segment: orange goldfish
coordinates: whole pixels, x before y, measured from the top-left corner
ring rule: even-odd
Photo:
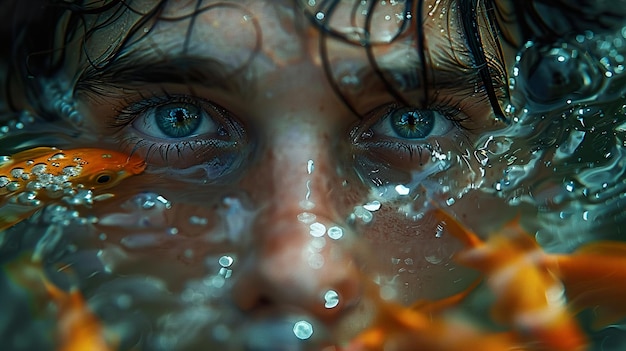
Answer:
[[[53,147],[37,147],[3,158],[0,163],[0,231],[5,229],[17,223],[26,218],[44,205],[44,201],[62,197],[67,189],[81,189],[99,190],[112,187],[127,177],[141,173],[146,167],[144,160],[135,155],[130,156],[120,152],[94,148],[82,148],[63,151]]]
[[[41,299],[47,303],[52,302],[57,308],[57,351],[108,351],[113,350],[117,340],[116,336],[110,345],[105,336],[106,332],[104,327],[89,307],[78,289],[73,287],[69,292],[62,290],[49,281],[43,269],[40,258],[23,255],[15,260],[5,265],[4,269],[10,278],[20,286],[28,289],[29,293],[33,294],[39,303]],[[42,308],[42,304],[38,303],[38,308]]]
[[[445,223],[450,233],[464,242],[468,249],[456,255],[457,262],[476,269],[485,274],[488,284],[496,297],[496,301],[492,310],[493,317],[496,321],[510,326],[536,349],[572,351],[586,349],[587,340],[576,320],[569,310],[566,302],[562,284],[556,275],[543,264],[546,254],[530,235],[522,231],[517,219],[507,225],[502,231],[483,242],[477,235],[465,228],[443,210],[436,209],[434,216]]]
[[[466,323],[443,317],[443,313],[462,302],[472,290],[481,282],[479,278],[467,288],[459,293],[443,299],[431,301],[421,300],[416,302],[409,307],[402,306],[396,303],[383,301],[374,296],[378,309],[375,323],[351,341],[345,351],[415,350],[432,351],[454,351],[477,350],[494,351],[521,350],[519,341],[514,333],[506,332],[484,332],[471,327]]]
[[[521,350],[519,341],[514,333],[506,332],[489,333],[481,331],[471,327],[466,323],[446,318],[440,313],[461,301],[474,287],[478,281],[464,291],[445,299],[429,302],[421,301],[408,308],[392,302],[379,301],[377,316],[373,326],[369,328],[352,340],[345,351],[419,350],[424,351],[454,351],[477,350],[492,351]]]
[[[578,311],[587,308],[593,308],[595,319],[592,327],[597,328],[620,321],[626,317],[626,242],[601,241],[582,246],[572,254],[548,255],[543,260],[545,267],[559,276],[566,288],[566,294],[574,310]]]
[[[57,305],[58,311],[59,346],[57,351],[82,351],[86,350],[95,351],[108,351],[112,349],[107,342],[104,329],[98,318],[92,312],[77,288],[73,288],[68,292],[62,290],[44,278],[43,282],[49,295],[52,297],[53,302]]]

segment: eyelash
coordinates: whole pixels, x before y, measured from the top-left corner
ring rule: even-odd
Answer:
[[[168,95],[170,94],[159,95],[155,95],[147,97],[143,96],[142,95],[141,100],[137,101],[124,100],[124,107],[115,110],[116,116],[109,120],[109,125],[113,128],[124,128],[131,124],[143,113],[152,108],[169,103],[181,103],[198,104],[202,105],[209,102],[204,101],[184,95]]]
[[[215,149],[229,149],[233,143],[229,140],[223,140],[224,136],[232,136],[229,134],[236,134],[243,139],[243,132],[227,110],[216,104],[203,99],[184,95],[175,95],[165,93],[161,95],[143,96],[138,100],[123,99],[123,107],[115,108],[116,114],[106,122],[108,126],[121,132],[133,124],[136,120],[156,107],[167,104],[185,103],[200,107],[204,112],[202,118],[210,118],[217,126],[219,134],[211,139],[192,137],[180,140],[173,139],[166,142],[160,141],[149,136],[135,134],[122,136],[119,141],[123,144],[123,148],[128,148],[130,153],[134,153],[141,149],[146,150],[143,156],[148,161],[154,154],[158,154],[162,161],[169,165],[171,160],[173,165],[186,164],[179,168],[186,168],[188,161],[193,161],[190,165],[197,164],[199,155],[211,155]],[[191,160],[187,160],[184,154],[186,150],[191,151]],[[175,153],[178,157],[174,160],[170,159],[170,153]],[[214,110],[214,114],[209,112]]]

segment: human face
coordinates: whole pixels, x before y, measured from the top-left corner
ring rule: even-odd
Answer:
[[[74,96],[83,119],[83,141],[142,155],[149,165],[145,173],[124,183],[113,199],[93,207],[103,247],[99,256],[109,275],[99,288],[111,292],[120,277],[148,276],[164,283],[158,299],[171,300],[174,293],[176,303],[156,307],[134,295],[131,310],[150,316],[153,333],[144,337],[145,347],[165,348],[168,342],[192,345],[211,345],[224,342],[249,343],[248,349],[263,349],[258,334],[273,345],[307,339],[304,345],[325,345],[345,342],[366,326],[375,308],[367,292],[374,286],[383,298],[407,304],[422,298],[441,298],[465,288],[476,276],[450,259],[461,245],[443,231],[440,223],[427,215],[432,206],[448,206],[471,224],[476,209],[494,206],[499,200],[479,190],[502,169],[483,161],[479,147],[483,133],[503,126],[494,116],[465,47],[455,8],[438,1],[424,2],[424,43],[417,40],[415,23],[402,30],[403,4],[383,1],[372,10],[371,48],[361,43],[367,6],[341,1],[326,23],[331,29],[346,34],[347,41],[325,34],[312,22],[324,20],[324,10],[309,2],[296,6],[291,2],[273,1],[201,2],[202,11],[195,14],[197,2],[171,1],[163,4],[159,18],[141,24],[142,15],[127,11],[83,41],[76,37],[66,50],[77,54],[68,58],[60,79],[76,81]],[[168,335],[169,319],[188,314],[200,305],[206,313],[191,332]],[[158,8],[154,1],[140,1],[131,6],[143,14]],[[105,16],[87,20],[87,27],[99,25]],[[486,44],[487,57],[497,57],[497,49]],[[504,85],[503,77],[494,77],[498,89]],[[212,335],[193,334],[205,327]],[[314,335],[306,335],[310,324]]]

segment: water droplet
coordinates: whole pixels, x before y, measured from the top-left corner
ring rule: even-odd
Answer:
[[[336,307],[339,303],[339,296],[337,292],[333,290],[329,290],[325,293],[324,297],[325,303],[325,308],[329,308],[328,309]]]
[[[61,160],[67,157],[66,156],[64,153],[57,153],[55,154],[49,158],[48,157],[48,161],[54,161]],[[58,168],[58,164],[57,162],[57,166]]]
[[[446,204],[449,206],[451,206],[457,201],[453,198],[449,198],[446,200]]]
[[[315,18],[318,20],[323,20],[325,16],[326,15],[322,12],[318,12],[315,14]]]
[[[573,192],[575,189],[575,185],[573,181],[568,181],[565,185],[565,189],[569,192]]]
[[[324,263],[324,258],[321,254],[317,253],[313,253],[309,256],[308,261],[308,263],[311,268],[315,269],[319,269],[323,267]]]
[[[47,165],[43,163],[41,163],[34,165],[31,169],[31,173],[36,175],[38,176],[45,173],[47,168]]]
[[[299,339],[304,340],[308,339],[312,336],[314,332],[312,324],[307,321],[303,320],[296,322],[293,327],[293,332],[295,336]]]
[[[326,232],[326,227],[322,223],[316,222],[314,223],[313,223],[309,226],[310,230],[310,234],[315,237],[319,237],[323,236]]]
[[[2,188],[6,186],[11,182],[9,178],[5,176],[0,176],[0,188]]]
[[[306,224],[313,223],[316,219],[316,215],[308,212],[302,212],[297,215],[297,219],[301,222]]]
[[[435,237],[437,238],[441,238],[443,235],[444,227],[442,223],[439,223],[436,228]]]
[[[63,168],[63,174],[67,175],[69,177],[75,177],[79,176],[82,170],[82,168],[81,167],[67,166]]]
[[[311,175],[314,170],[314,161],[312,160],[308,160],[307,163],[307,173]]]
[[[32,181],[28,183],[27,182],[26,189],[28,190],[35,191],[40,190],[43,188],[43,184],[40,182],[36,181]],[[0,187],[2,187],[1,184]]]
[[[12,177],[17,179],[21,178],[24,173],[24,169],[22,168],[15,168],[11,170],[10,173]]]
[[[369,211],[376,211],[380,209],[381,208],[381,204],[379,201],[376,200],[369,202],[362,207]]]
[[[432,264],[437,265],[441,263],[443,261],[443,257],[442,257],[435,255],[425,255],[424,257],[426,261]]]
[[[332,239],[336,240],[340,239],[343,235],[343,229],[337,226],[333,226],[328,229],[328,236]]]
[[[15,181],[11,182],[9,182],[6,186],[7,190],[11,192],[18,191],[16,190],[20,189],[20,183]]]
[[[165,205],[165,208],[170,209],[172,205],[170,201],[163,197],[164,196],[158,195],[156,199],[164,205]]]
[[[191,216],[189,219],[189,223],[192,224],[197,225],[204,226],[208,224],[208,220],[207,218],[195,216]]]
[[[395,191],[400,195],[408,195],[410,192],[410,188],[409,188],[405,186],[400,184],[395,187]]]
[[[368,223],[372,221],[373,217],[373,214],[362,206],[356,206],[353,213],[356,217],[361,219],[364,223]]]
[[[234,260],[231,256],[230,256],[224,255],[226,256],[222,256],[218,259],[218,263],[223,267],[229,267],[233,264]]]

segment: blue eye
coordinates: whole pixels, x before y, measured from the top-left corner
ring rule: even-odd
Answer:
[[[423,139],[430,135],[433,130],[435,125],[434,116],[434,111],[428,110],[422,111],[409,108],[395,109],[388,118],[394,132],[400,137],[408,139]]]
[[[188,137],[194,134],[202,122],[202,118],[200,109],[193,105],[185,103],[172,103],[156,107],[154,111],[154,119],[159,130],[169,137],[178,138]]]
[[[411,107],[401,107],[399,108],[391,106],[386,108],[386,110],[372,127],[372,132],[380,138],[392,138],[400,140],[417,141],[421,141],[430,137],[444,135],[452,129],[453,123],[440,112],[429,109],[419,109]]]
[[[205,104],[197,102],[177,101],[172,102],[170,101],[138,112],[138,118],[133,117],[132,125],[136,130],[149,137],[167,140],[170,139],[187,139],[201,135],[209,134],[216,135],[222,135],[223,129],[217,121],[221,120],[219,113],[215,107]],[[208,114],[207,109],[212,112]]]

